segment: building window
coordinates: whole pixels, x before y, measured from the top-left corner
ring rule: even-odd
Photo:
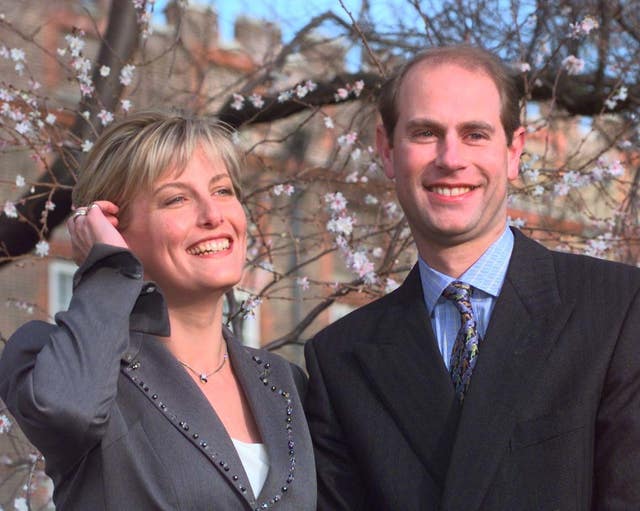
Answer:
[[[49,315],[52,319],[56,313],[67,309],[71,300],[73,285],[73,276],[78,267],[73,262],[58,260],[50,263],[49,268],[49,274],[48,291],[49,297],[48,301]]]

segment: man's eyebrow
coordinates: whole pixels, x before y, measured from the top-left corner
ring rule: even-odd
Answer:
[[[482,130],[487,131],[491,133],[495,133],[495,127],[491,124],[484,121],[469,121],[458,124],[458,129],[469,130]]]
[[[432,119],[426,118],[416,118],[410,119],[407,123],[407,128],[410,129],[428,127],[437,129],[444,130],[444,125]]]

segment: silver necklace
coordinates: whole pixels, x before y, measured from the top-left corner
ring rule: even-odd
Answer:
[[[206,384],[211,376],[219,372],[223,367],[228,357],[227,352],[225,352],[222,361],[218,367],[209,373],[205,373],[199,372],[194,369],[183,361],[178,360],[183,366],[189,370],[198,377],[201,383]]]

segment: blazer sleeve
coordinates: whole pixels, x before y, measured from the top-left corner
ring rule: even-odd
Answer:
[[[319,340],[318,336],[305,344],[305,356],[309,378],[305,402],[306,414],[314,448],[318,486],[318,511],[355,511],[366,508],[365,499],[365,491],[356,462],[351,455],[351,451],[345,440],[338,420],[334,413],[324,381],[320,359],[315,343]]]
[[[116,393],[121,357],[129,344],[129,316],[141,291],[143,273],[141,264],[130,252],[105,245],[96,245],[74,277],[74,290],[69,310],[55,315],[56,325],[38,321],[29,322],[16,331],[9,340],[0,358],[0,395],[30,441],[44,454],[48,464],[52,463],[63,472],[70,468],[98,443],[104,431]]]
[[[607,372],[599,406],[596,423],[596,438],[594,468],[594,492],[592,510],[640,510],[640,352],[640,304],[639,291],[633,299],[620,332]]]

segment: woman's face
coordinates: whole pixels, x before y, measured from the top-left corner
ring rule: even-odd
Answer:
[[[121,233],[132,251],[141,259],[145,270],[145,276],[158,284],[170,303],[189,301],[199,295],[209,295],[213,292],[223,293],[239,282],[244,266],[246,250],[246,217],[242,206],[234,192],[231,178],[222,159],[209,157],[200,146],[195,152],[182,173],[171,172],[154,183],[150,191],[142,191],[133,199],[128,210],[126,226]]]

